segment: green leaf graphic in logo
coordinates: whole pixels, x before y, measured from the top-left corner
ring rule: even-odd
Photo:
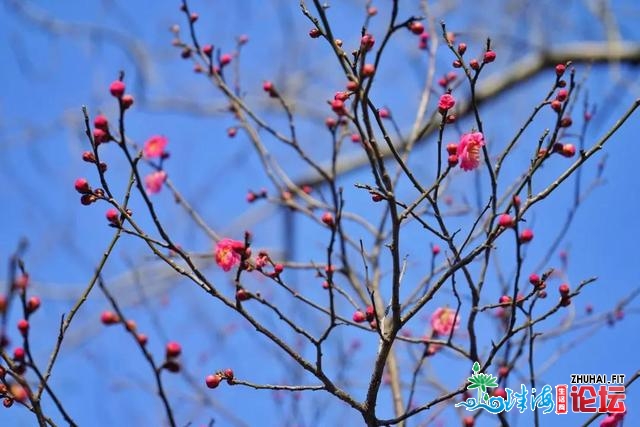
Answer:
[[[474,373],[471,377],[468,378],[470,384],[466,389],[477,389],[479,402],[487,402],[489,397],[487,392],[487,388],[492,387],[498,387],[497,379],[498,378],[490,374],[479,373],[480,369],[480,364],[476,361],[473,365],[472,369]]]

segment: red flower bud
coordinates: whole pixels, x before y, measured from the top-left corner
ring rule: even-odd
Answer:
[[[99,115],[94,118],[94,124],[95,128],[100,129],[106,132],[108,131],[108,119],[103,115]]]
[[[103,311],[101,315],[101,322],[105,325],[112,325],[118,323],[120,319],[119,319],[118,315],[111,311],[106,310],[108,311]]]
[[[496,58],[496,54],[493,50],[490,50],[486,51],[483,58],[483,62],[485,63],[489,63],[493,62]]]
[[[39,308],[41,304],[41,299],[37,296],[33,296],[28,299],[27,304],[27,310],[28,314],[30,314],[34,312]]]
[[[568,95],[568,91],[565,89],[560,89],[557,94],[556,96],[556,100],[563,102],[567,99]]]
[[[334,130],[337,125],[337,122],[335,118],[331,117],[327,117],[325,120],[325,124],[329,130]]]
[[[173,358],[177,357],[181,354],[182,348],[181,350],[181,346],[178,342],[172,341],[166,344],[166,357],[169,358]]]
[[[508,214],[506,213],[499,216],[499,225],[502,227],[509,228],[514,226],[514,219]]]
[[[251,298],[250,294],[243,289],[238,289],[236,292],[236,298],[240,301],[245,301]]]
[[[322,215],[321,219],[323,223],[330,227],[333,227],[334,225],[334,220],[333,216],[330,212],[326,212]]]
[[[336,99],[334,99],[331,103],[331,107],[334,112],[339,115],[341,115],[346,114],[345,105],[344,107],[344,102]]]
[[[366,64],[362,67],[362,74],[364,77],[368,77],[372,76],[375,72],[375,66],[372,64],[368,64],[370,63]]]
[[[361,48],[367,51],[371,49],[374,45],[375,43],[375,38],[370,34],[365,34],[361,39]]]
[[[124,110],[125,109],[127,109],[133,105],[134,101],[133,95],[127,94],[123,96],[122,97],[121,99]]]
[[[228,368],[226,369],[225,369],[223,373],[225,378],[229,381],[234,379],[234,373],[232,369]]]
[[[29,326],[29,322],[25,319],[22,319],[18,321],[17,326],[18,329],[23,336],[26,336],[29,330],[30,324]]]
[[[84,161],[90,163],[95,163],[96,161],[95,157],[93,153],[89,151],[84,151],[82,155],[83,162]]]
[[[227,53],[228,54],[225,54],[221,55],[220,60],[220,66],[224,66],[229,64],[232,60],[232,55]]]
[[[112,82],[109,89],[111,94],[115,97],[120,98],[124,93],[125,89],[125,85],[122,81],[118,80],[113,82]]]
[[[424,31],[424,26],[421,22],[417,21],[412,21],[409,25],[408,27],[412,33],[416,34],[417,35],[421,35]]]
[[[507,398],[507,394],[504,388],[500,387],[493,391],[492,396],[497,397],[501,397],[506,400]]]
[[[312,38],[318,38],[322,35],[321,31],[317,28],[312,28],[309,32],[309,36]]]
[[[24,361],[25,355],[25,351],[22,347],[18,347],[14,349],[13,355],[13,359],[16,361]]]
[[[75,180],[74,186],[77,192],[81,194],[87,194],[91,193],[91,189],[89,184],[87,180],[84,178],[79,178]]]
[[[563,144],[562,146],[561,153],[564,157],[568,157],[569,158],[574,156],[576,152],[576,147],[572,144]]]
[[[521,232],[520,237],[520,242],[522,243],[526,243],[530,242],[533,238],[534,237],[533,232],[531,229],[525,229]]]
[[[115,225],[119,224],[119,213],[116,209],[112,208],[108,210],[107,211],[105,215],[107,219],[110,223]]]
[[[144,346],[146,345],[148,341],[148,337],[146,334],[140,333],[136,335],[136,339],[140,345]]]
[[[212,375],[209,375],[205,378],[205,382],[208,388],[213,389],[217,387],[220,383],[222,379],[220,375],[216,374]]]

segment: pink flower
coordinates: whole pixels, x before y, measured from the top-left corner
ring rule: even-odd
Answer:
[[[148,194],[153,194],[158,193],[161,189],[163,184],[166,179],[166,172],[162,171],[157,171],[150,174],[145,177],[145,186]]]
[[[215,256],[216,262],[225,272],[230,270],[233,267],[241,262],[241,253],[244,249],[244,243],[236,240],[225,238],[217,242],[215,249]]]
[[[449,335],[451,332],[459,327],[460,320],[455,315],[455,310],[451,309],[447,307],[440,307],[432,314],[431,319],[431,325],[434,333],[441,335]]]
[[[455,99],[452,95],[447,93],[441,96],[438,104],[438,108],[441,113],[443,113],[452,108],[455,104]]]
[[[483,134],[479,132],[472,132],[474,133],[463,134],[457,148],[457,154],[460,161],[460,165],[463,170],[468,171],[477,168],[480,162],[480,148],[485,145]]]
[[[256,258],[255,264],[257,269],[260,269],[268,265],[269,261],[269,257],[267,253],[261,251]]]
[[[600,424],[600,427],[617,427],[618,423],[618,421],[611,415],[609,415],[602,420]]]
[[[617,427],[624,416],[624,414],[617,413],[615,414],[611,414],[606,417],[601,421],[600,426],[601,427]]]
[[[619,423],[622,422],[627,412],[626,409],[625,411],[621,413],[617,413],[609,414],[601,421],[600,426],[601,427],[618,427]]]
[[[143,149],[143,153],[146,158],[151,158],[160,157],[165,154],[165,148],[168,142],[167,138],[163,136],[156,135],[149,138],[145,143]]]

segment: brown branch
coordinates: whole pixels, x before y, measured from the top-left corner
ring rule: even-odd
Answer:
[[[504,71],[494,75],[490,75],[485,78],[483,84],[479,84],[476,91],[475,98],[478,105],[492,100],[504,94],[507,90],[524,84],[541,72],[558,64],[570,60],[574,63],[606,63],[618,61],[636,65],[640,62],[640,43],[626,42],[611,44],[604,42],[575,42],[552,48],[546,51],[531,54],[516,62]],[[360,153],[345,156],[337,165],[337,175],[344,175],[369,165],[369,159]],[[437,124],[430,121],[421,128],[417,135],[416,145],[425,142],[426,137],[438,129]],[[301,185],[309,185],[316,186],[323,183],[322,177],[314,173],[301,176],[297,181]],[[461,103],[457,113],[460,120],[473,112],[472,107],[469,103]],[[380,154],[386,158],[392,157],[393,153],[389,147],[381,146]]]

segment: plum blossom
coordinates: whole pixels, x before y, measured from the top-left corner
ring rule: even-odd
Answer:
[[[215,249],[215,255],[216,263],[226,272],[241,262],[241,253],[244,249],[244,243],[233,239],[224,238],[217,242]]]
[[[431,315],[431,326],[435,334],[442,335],[449,335],[451,332],[459,327],[460,319],[456,315],[455,310],[447,307],[440,307]]]
[[[262,251],[261,251],[256,258],[255,263],[256,269],[260,269],[268,265],[269,261],[269,256],[266,252]]]
[[[166,172],[162,171],[156,171],[146,176],[144,180],[146,189],[148,194],[153,194],[157,193],[161,190],[162,186],[165,181],[167,176]]]
[[[447,93],[441,96],[438,104],[438,108],[441,113],[443,113],[452,108],[455,104],[455,99],[452,95]]]
[[[165,148],[168,142],[167,137],[156,135],[149,138],[145,143],[143,149],[143,153],[145,158],[151,158],[162,157],[165,153]]]
[[[484,135],[480,132],[471,132],[473,133],[463,134],[457,147],[457,155],[460,161],[460,165],[463,170],[468,171],[472,170],[478,167],[480,162],[480,148],[484,146]]]
[[[618,413],[610,414],[601,421],[600,426],[601,427],[618,427],[623,420],[624,416],[626,415],[626,411],[622,413]]]

